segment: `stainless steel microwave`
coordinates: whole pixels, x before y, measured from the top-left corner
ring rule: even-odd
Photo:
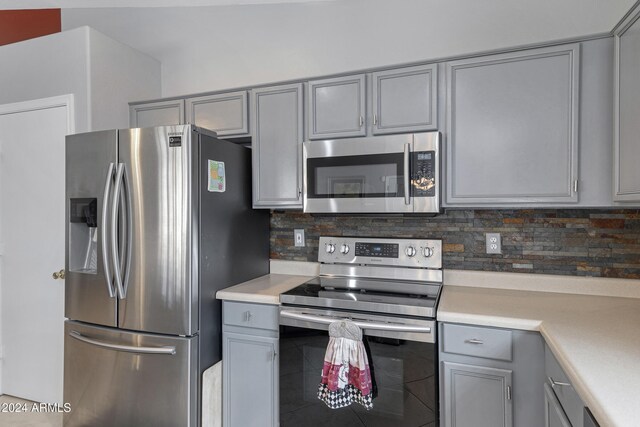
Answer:
[[[303,143],[304,205],[304,212],[313,213],[425,213],[432,214],[440,212],[440,132],[427,132],[421,133],[322,141],[311,141]]]

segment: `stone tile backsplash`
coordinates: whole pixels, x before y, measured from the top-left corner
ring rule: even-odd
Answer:
[[[452,269],[498,271],[628,278],[640,278],[640,210],[567,210],[538,209],[534,210],[447,210],[444,214],[434,217],[396,216],[380,216],[312,215],[294,212],[271,212],[271,258],[302,261],[317,261],[318,236],[408,237],[417,238],[442,238],[444,246],[444,268]],[[502,254],[492,255],[485,254],[485,236],[486,232],[500,232],[502,239]],[[294,247],[293,231],[296,227],[305,229],[306,247]]]

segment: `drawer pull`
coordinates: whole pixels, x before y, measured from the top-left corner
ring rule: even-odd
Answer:
[[[484,343],[482,340],[474,338],[470,339],[468,339],[463,342],[470,344],[479,345],[485,344]]]
[[[574,387],[569,383],[556,381],[551,377],[549,375],[548,380],[552,387],[559,386],[563,386]]]
[[[252,317],[252,315],[250,311],[246,311],[245,313],[244,311],[244,321],[246,322],[250,322]]]

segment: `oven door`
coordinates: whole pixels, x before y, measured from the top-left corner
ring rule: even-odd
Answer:
[[[304,142],[303,148],[304,190],[304,211],[311,213],[349,213],[414,212],[410,188],[410,173],[411,153],[413,149],[413,134],[384,137]]]
[[[280,313],[280,427],[314,426],[436,426],[438,417],[437,372],[435,337],[435,320],[399,319],[394,317],[283,306]],[[340,409],[331,409],[317,397],[325,353],[329,339],[327,331],[329,322],[346,318],[350,319],[360,326],[368,343],[371,357],[369,363],[377,392],[374,396],[372,409],[368,410],[356,403]]]

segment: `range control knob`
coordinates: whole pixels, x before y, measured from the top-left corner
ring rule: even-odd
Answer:
[[[405,254],[409,257],[414,257],[416,254],[416,249],[412,246],[407,246],[405,250]]]
[[[335,245],[330,243],[328,244],[327,244],[325,249],[327,254],[333,254],[335,251]]]
[[[427,258],[432,256],[433,254],[433,248],[427,247],[425,247],[422,249],[423,255],[426,259]]]
[[[350,249],[349,245],[347,244],[342,244],[341,249],[340,247],[340,252],[345,255],[349,253]]]

